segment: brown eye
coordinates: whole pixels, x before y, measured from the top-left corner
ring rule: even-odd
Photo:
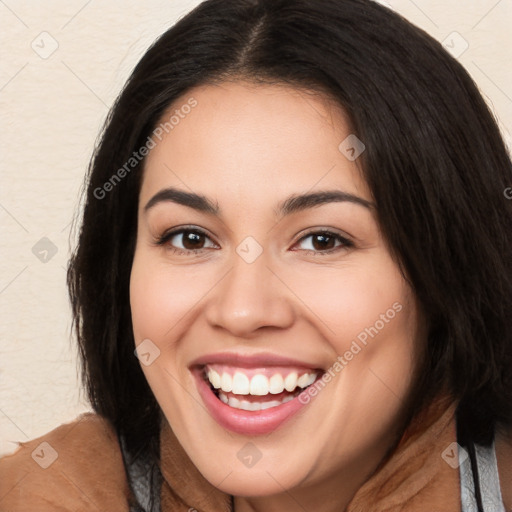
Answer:
[[[203,234],[192,231],[183,231],[182,243],[184,248],[190,250],[201,248],[204,243],[205,239],[205,235]]]
[[[335,243],[335,238],[331,236],[323,234],[316,234],[318,235],[313,235],[312,240],[312,244],[315,249],[320,250],[330,249],[334,247]]]
[[[208,235],[200,230],[196,229],[180,229],[165,233],[158,239],[157,244],[160,245],[169,246],[173,250],[177,252],[199,252],[206,248],[217,248]]]
[[[330,252],[338,249],[352,247],[353,243],[349,240],[336,233],[320,231],[321,232],[312,232],[302,238],[298,243],[299,247],[303,250],[314,252],[321,254]]]

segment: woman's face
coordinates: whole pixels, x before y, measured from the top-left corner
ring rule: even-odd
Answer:
[[[169,125],[146,159],[138,212],[138,232],[130,288],[134,335],[144,373],[175,434],[197,468],[213,484],[232,495],[259,497],[284,494],[284,490],[296,488],[295,497],[315,487],[339,491],[339,481],[355,490],[375,468],[395,438],[411,383],[419,332],[415,298],[390,254],[378,226],[370,192],[360,174],[356,157],[364,147],[353,137],[341,110],[323,99],[286,86],[256,86],[240,82],[194,88],[176,102],[163,121],[178,109],[171,130]]]

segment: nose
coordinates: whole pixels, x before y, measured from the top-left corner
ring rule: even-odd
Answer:
[[[259,329],[265,328],[287,328],[293,324],[295,315],[293,300],[293,294],[274,271],[270,268],[264,251],[254,262],[248,263],[235,253],[232,260],[233,264],[231,268],[220,282],[216,285],[208,303],[205,314],[209,323],[212,327],[223,328],[235,337],[249,337]]]

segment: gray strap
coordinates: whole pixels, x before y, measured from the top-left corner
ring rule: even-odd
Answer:
[[[141,457],[134,462],[130,462],[130,458],[126,447],[126,443],[123,437],[119,435],[121,449],[128,479],[129,485],[136,499],[137,503],[130,508],[130,512],[160,512],[160,492],[162,481],[162,476],[159,468],[151,464],[147,457]]]
[[[499,476],[495,451],[494,441],[490,448],[475,444],[475,449],[483,508],[485,512],[506,512],[501,494]],[[467,452],[463,448],[459,447],[459,454],[462,512],[477,512],[477,505],[475,495],[474,485],[470,459]]]

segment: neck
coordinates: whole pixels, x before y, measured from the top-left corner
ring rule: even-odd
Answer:
[[[281,484],[270,473],[267,477],[284,490],[277,494],[266,496],[234,497],[234,512],[280,512],[284,510],[288,512],[304,512],[304,510],[315,510],[315,512],[337,512],[344,511],[360,487],[370,478],[397,443],[397,434],[393,433],[384,438],[380,438],[363,453],[359,453],[358,457],[346,462],[344,467],[307,484],[300,484],[292,489],[285,490],[285,485]],[[328,460],[330,456],[326,455],[320,459]]]
[[[304,487],[300,486],[276,495],[255,497],[234,497],[234,512],[276,512],[284,510],[291,512],[304,512],[304,510],[314,510],[318,512],[356,512],[369,511],[372,503],[378,507],[374,510],[381,510],[380,504],[400,504],[400,510],[414,511],[429,510],[430,499],[436,504],[446,501],[447,510],[457,510],[458,495],[447,500],[442,496],[449,488],[452,495],[458,490],[458,473],[443,462],[439,455],[455,438],[455,405],[446,402],[435,405],[420,418],[416,418],[398,440],[390,439],[388,443],[381,439],[379,445],[388,447],[387,452],[372,450],[360,456],[343,472],[338,472],[314,486]],[[432,483],[439,480],[444,482],[438,486],[432,487]],[[365,461],[365,466],[360,466],[360,461]],[[405,484],[400,487],[397,483]]]
[[[285,482],[279,483],[269,474],[273,485],[281,488],[282,492],[268,496],[237,496],[233,498],[207,481],[192,463],[177,440],[166,421],[162,434],[162,468],[164,479],[162,490],[162,511],[175,510],[180,504],[187,503],[207,512],[229,511],[244,512],[303,512],[310,509],[319,512],[376,512],[384,510],[395,512],[430,512],[434,510],[455,511],[460,510],[459,473],[442,459],[441,455],[456,439],[455,416],[455,404],[448,398],[437,401],[412,420],[398,440],[396,432],[385,439],[380,438],[366,451],[334,470],[304,484],[306,479],[290,489]],[[320,461],[327,457],[319,457]]]

